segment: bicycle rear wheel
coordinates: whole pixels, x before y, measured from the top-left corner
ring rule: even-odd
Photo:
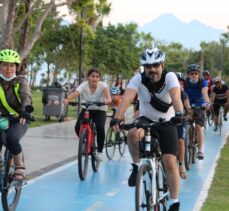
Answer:
[[[109,128],[107,132],[105,145],[106,153],[108,159],[111,160],[113,159],[115,153],[116,143],[116,134],[113,130],[112,128]]]
[[[94,138],[92,148],[91,160],[92,164],[92,168],[94,172],[97,172],[99,168],[100,162],[100,161],[97,156],[98,152],[97,140],[97,136],[95,132],[94,134]]]
[[[79,139],[78,157],[78,170],[79,176],[81,180],[85,180],[86,176],[87,176],[88,166],[88,161],[87,146],[88,140],[87,142],[88,137],[88,133],[86,128],[83,128],[80,134]]]
[[[5,160],[4,167],[5,168],[3,180],[2,200],[2,204],[4,211],[14,211],[16,208],[21,194],[22,186],[23,181],[15,181],[13,180],[14,166],[10,165],[12,164],[12,156],[8,150],[6,148],[4,155]]]
[[[125,152],[126,145],[126,141],[125,139],[127,138],[124,131],[120,131],[118,134],[118,136],[116,140],[117,145],[118,143],[119,148],[119,152],[121,156],[123,156]]]
[[[153,180],[150,170],[149,166],[145,164],[142,164],[139,169],[137,176],[136,184],[135,197],[135,205],[136,211],[140,211],[145,210],[147,211],[158,210],[157,207],[158,204],[156,203],[156,205],[153,205],[153,195],[152,191],[153,189],[155,190],[156,188],[156,183],[154,188],[152,180]],[[156,197],[156,201],[158,200],[157,195]],[[154,192],[158,193],[157,192],[157,191]]]
[[[190,170],[191,165],[192,161],[192,151],[193,153],[192,149],[194,134],[194,128],[193,128],[189,125],[187,125],[186,129],[187,133],[186,131],[185,144],[185,166],[186,170]]]

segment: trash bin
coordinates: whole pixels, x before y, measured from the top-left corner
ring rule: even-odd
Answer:
[[[65,90],[60,86],[48,86],[43,88],[42,87],[43,94],[42,98],[43,108],[43,115],[45,116],[45,120],[47,121],[50,120],[50,117],[53,116],[57,117],[59,122],[60,122],[64,121],[64,117],[66,117],[68,112],[68,106],[64,105],[63,102],[63,101],[67,95],[67,91]]]

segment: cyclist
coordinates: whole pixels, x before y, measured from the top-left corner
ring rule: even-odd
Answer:
[[[139,108],[140,112],[140,116],[134,121],[139,121],[147,123],[152,122],[150,120],[157,121],[161,118],[169,121],[173,116],[176,121],[181,122],[183,117],[183,107],[180,95],[180,86],[176,75],[172,72],[168,72],[164,71],[165,54],[157,48],[152,49],[146,49],[141,56],[141,63],[144,67],[144,72],[136,74],[130,81],[124,95],[121,103],[116,113],[115,118],[110,122],[114,130],[118,130],[118,126],[122,119],[124,113],[129,105],[138,93],[139,100],[140,104]],[[163,160],[167,175],[170,194],[170,210],[179,210],[178,194],[179,190],[179,172],[176,164],[177,148],[177,132],[175,127],[162,127],[157,129],[160,136],[160,145],[163,156]],[[138,170],[139,158],[139,152],[138,143],[144,136],[144,130],[142,129],[132,128],[134,129],[129,130],[127,140],[130,153],[133,161],[132,165],[133,169],[128,181],[129,186],[133,187],[136,183],[136,178]]]
[[[5,49],[0,51],[0,98],[1,96],[0,109],[1,115],[6,116],[10,114],[17,115],[22,115],[19,122],[12,123],[7,131],[7,138],[6,136],[7,143],[7,147],[12,154],[14,161],[15,169],[13,177],[14,180],[23,180],[25,175],[25,166],[23,161],[22,148],[19,142],[25,134],[28,128],[26,121],[22,114],[26,106],[32,104],[32,99],[29,86],[26,80],[23,76],[16,76],[16,71],[18,67],[21,62],[20,57],[16,51],[9,49]],[[2,149],[2,140],[0,136],[0,146]]]
[[[204,151],[203,153],[204,145],[204,135],[203,131],[204,131],[205,118],[205,114],[203,110],[201,110],[201,107],[206,107],[206,111],[210,109],[210,100],[208,96],[208,85],[207,81],[201,78],[200,75],[200,70],[199,65],[195,64],[190,64],[188,67],[187,72],[188,76],[186,80],[185,87],[185,91],[188,95],[190,102],[191,105],[196,107],[200,109],[199,113],[199,117],[195,119],[195,130],[197,135],[198,145],[199,149],[198,150],[197,158],[200,159],[204,159]]]
[[[185,142],[186,130],[185,131],[186,124],[184,123],[180,124],[182,125],[177,126],[178,140],[178,152],[179,168],[179,172],[181,179],[185,179],[189,176],[188,175],[185,171],[184,164],[185,146]],[[183,73],[179,72],[176,72],[177,77],[179,81],[181,89],[181,99],[184,107],[187,114],[190,114],[191,112],[191,108],[190,103],[188,97],[188,95],[184,92],[185,80]]]
[[[89,102],[87,101],[94,102],[104,102],[107,104],[111,103],[111,97],[109,92],[108,85],[104,82],[100,81],[101,75],[100,71],[96,68],[93,68],[88,71],[87,76],[88,80],[84,82],[77,87],[75,91],[68,95],[66,99],[64,99],[64,104],[68,105],[67,104],[79,96],[82,95],[84,101]],[[100,106],[102,107],[95,106],[91,106],[89,107],[90,117],[94,122],[96,126],[97,133],[98,147],[98,159],[101,160],[101,155],[103,150],[105,138],[105,128],[106,116],[107,106]],[[84,118],[84,114],[85,110],[84,107],[80,113],[75,126],[75,131],[78,136],[79,136],[80,123]]]
[[[119,75],[118,74],[117,79],[115,83],[115,87],[118,87],[120,90],[120,95],[123,95],[125,91],[125,89],[123,89],[123,82],[122,77],[123,76]]]
[[[202,78],[207,81],[208,85],[208,96],[210,97],[213,84],[213,81],[208,70],[203,70],[202,73]]]
[[[215,85],[212,91],[211,102],[213,105],[214,115],[215,129],[213,130],[217,131],[218,129],[218,124],[217,126],[219,115],[219,111],[221,104],[224,108],[224,114],[223,116],[225,121],[227,121],[227,113],[229,109],[229,91],[227,86],[221,83],[222,82],[220,77],[216,77],[215,79],[214,77],[214,85]]]
[[[120,104],[122,99],[121,95],[120,97],[121,92],[120,88],[116,87],[112,87],[110,90],[111,98],[111,107],[114,112],[115,115],[115,112]]]

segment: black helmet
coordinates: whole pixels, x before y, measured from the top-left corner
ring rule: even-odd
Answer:
[[[203,70],[202,75],[205,76],[209,76],[210,74],[208,70]]]
[[[188,66],[187,73],[194,71],[196,71],[200,72],[200,68],[199,65],[195,64],[191,64]]]
[[[185,78],[183,73],[181,72],[177,72],[175,73],[179,81],[184,81],[185,83]]]

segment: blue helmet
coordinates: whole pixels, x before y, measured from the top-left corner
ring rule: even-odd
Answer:
[[[119,87],[112,87],[110,90],[111,95],[120,95],[121,93],[121,91]]]

